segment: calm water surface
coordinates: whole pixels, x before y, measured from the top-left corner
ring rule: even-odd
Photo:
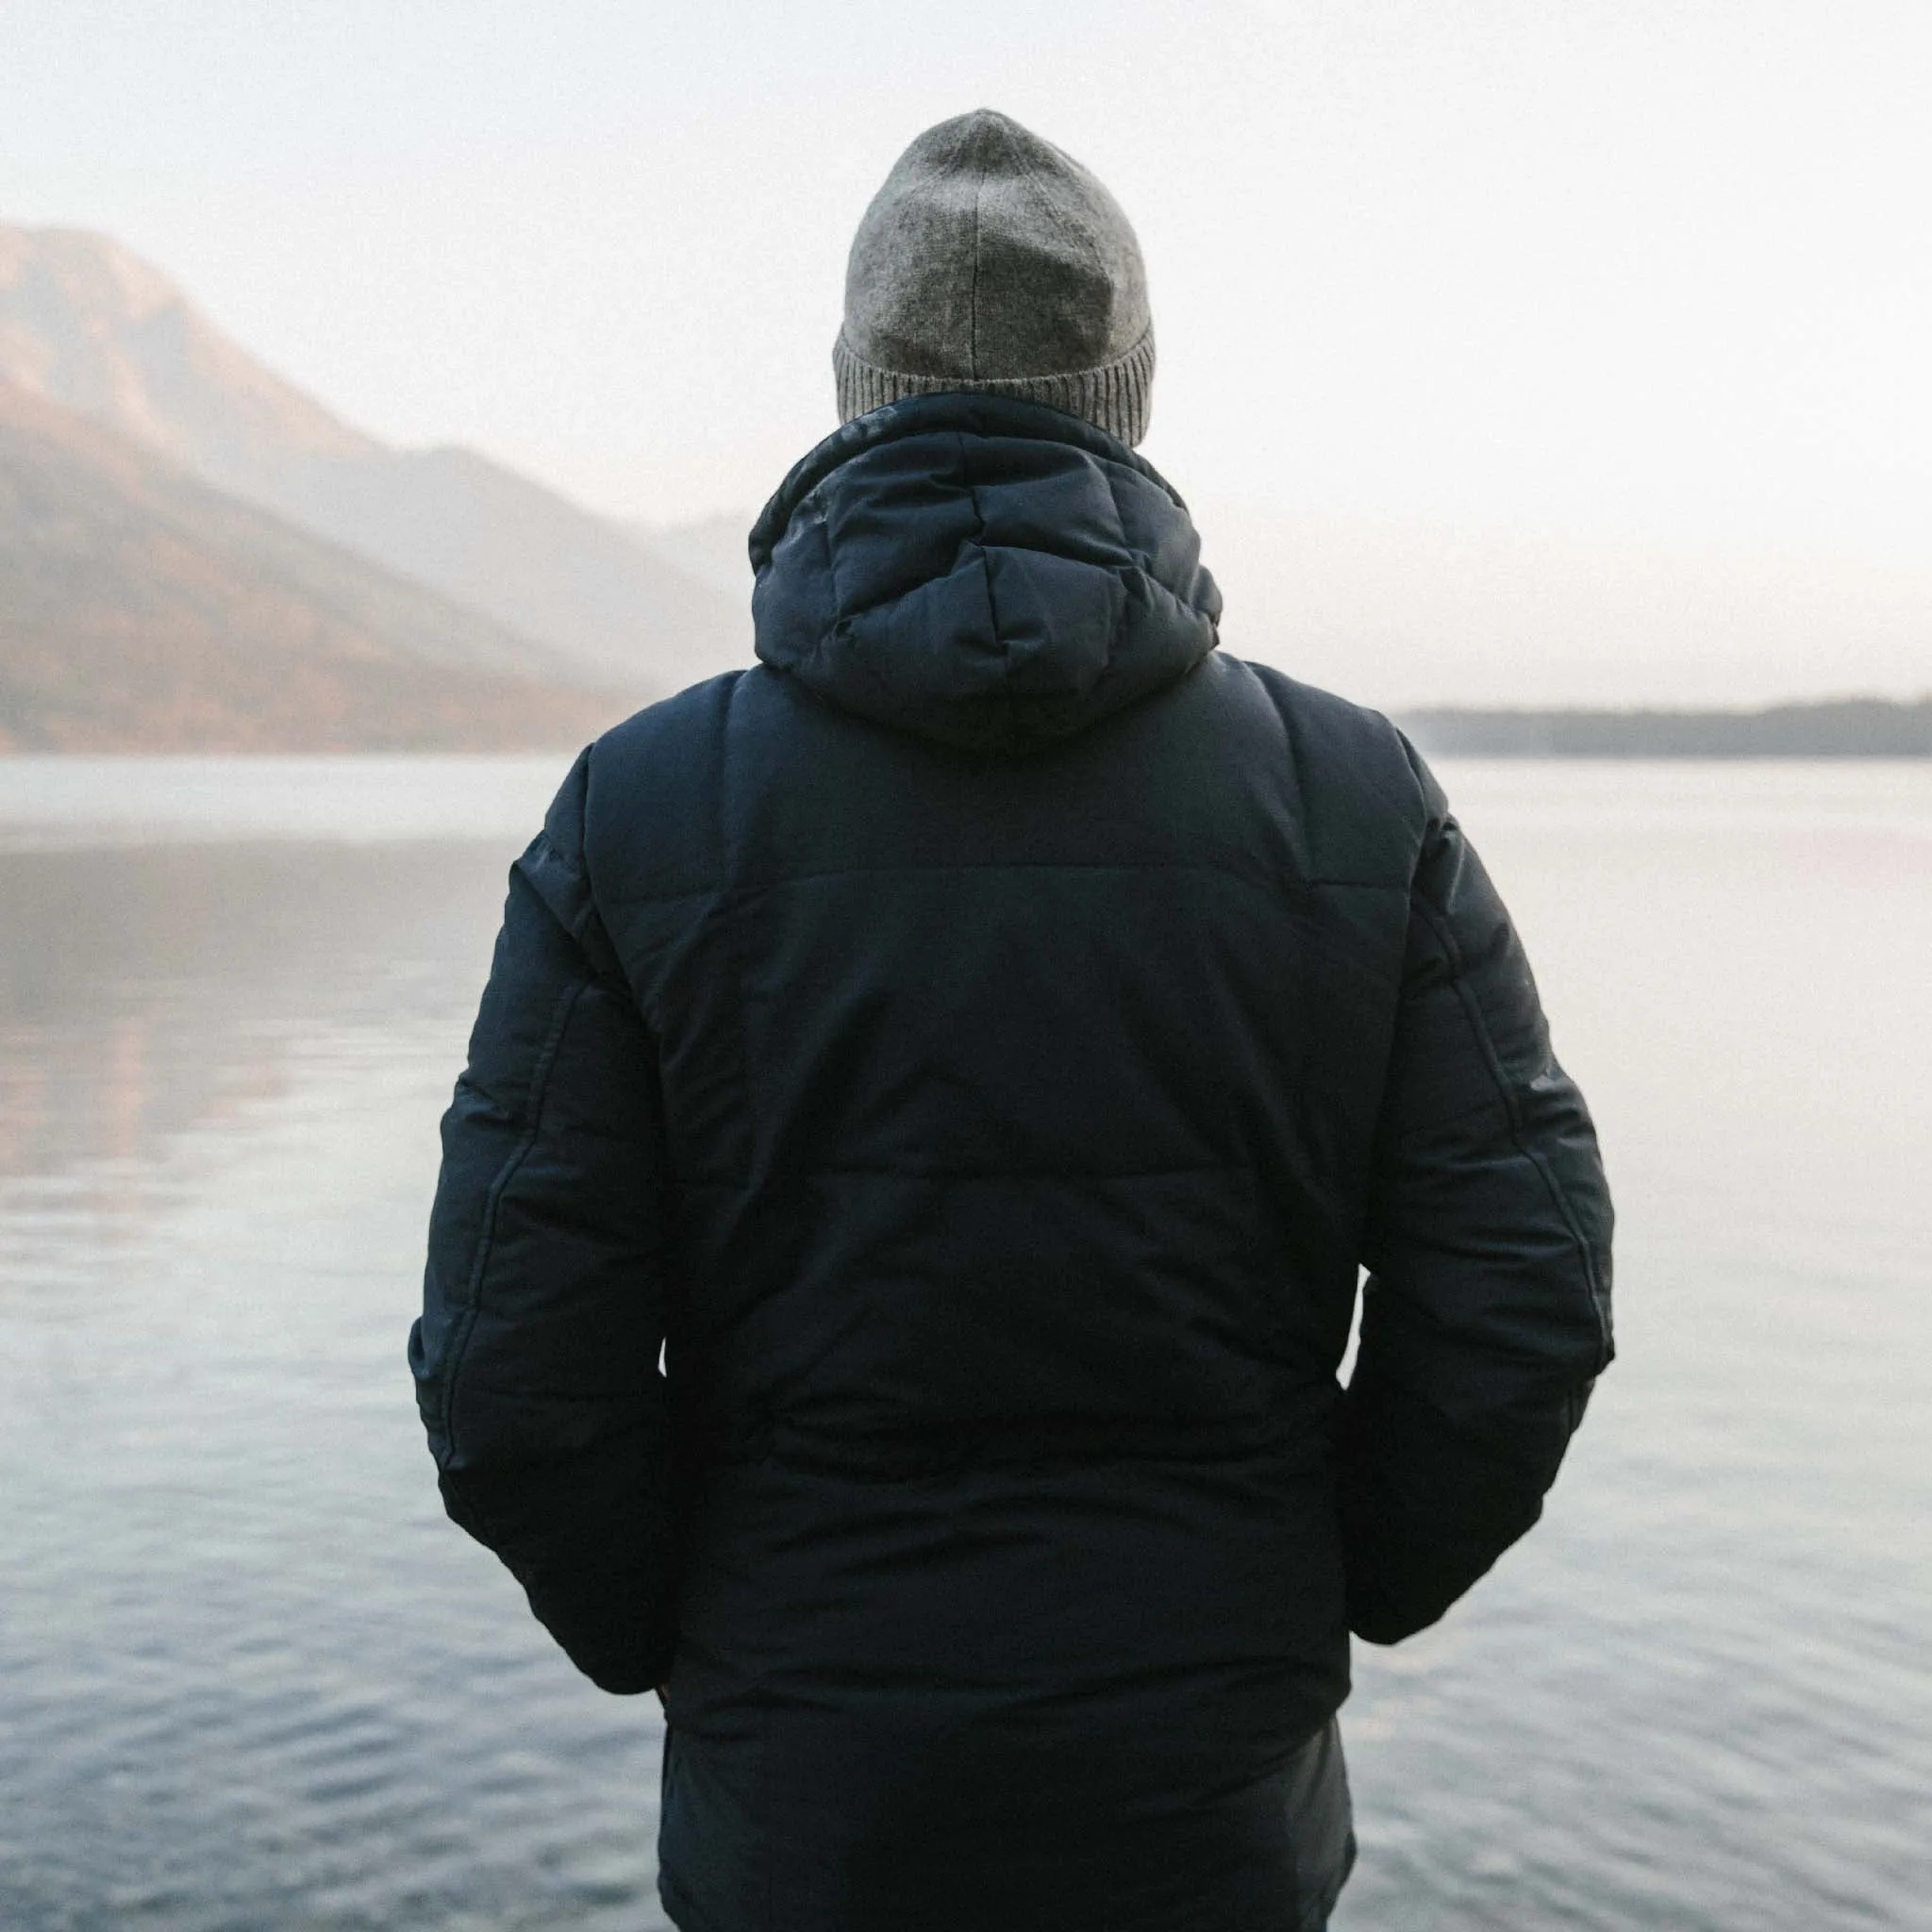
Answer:
[[[504,1572],[441,1519],[403,1365],[441,1111],[485,969],[507,863],[535,824],[562,761],[108,762],[0,760],[0,1926],[14,1931],[658,1927],[652,1864],[659,1724],[651,1702],[603,1698],[550,1649]],[[1392,1653],[1361,1652],[1347,1724],[1363,1852],[1337,1932],[1466,1932],[1493,1927],[1853,1929],[1932,1924],[1932,768],[1921,765],[1444,765],[1443,776],[1526,933],[1563,1054],[1595,1103],[1620,1202],[1621,1361],[1602,1388],[1541,1530],[1438,1629]]]

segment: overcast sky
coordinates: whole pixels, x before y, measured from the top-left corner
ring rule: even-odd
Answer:
[[[724,0],[675,6],[420,0],[0,1],[0,217],[104,228],[168,270],[239,340],[358,424],[395,441],[475,443],[605,510],[663,522],[753,508],[833,421],[829,359],[851,228],[897,152],[925,124],[980,104],[1009,111],[1093,167],[1128,209],[1147,253],[1161,360],[1147,454],[1192,502],[1229,598],[1228,642],[1373,698],[1711,699],[1932,686],[1932,14],[1929,0],[1188,0],[1188,4]]]

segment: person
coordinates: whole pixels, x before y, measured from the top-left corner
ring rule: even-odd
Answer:
[[[841,426],[791,470],[750,533],[758,665],[697,685],[623,722],[579,757],[511,879],[501,936],[444,1139],[412,1365],[449,1514],[499,1554],[570,1658],[608,1691],[664,1689],[659,1889],[671,1918],[696,1932],[1232,1932],[1324,1923],[1355,1852],[1336,1714],[1349,1686],[1349,1634],[1390,1644],[1432,1623],[1535,1521],[1594,1379],[1609,1361],[1609,1204],[1586,1105],[1556,1060],[1519,938],[1428,769],[1384,717],[1217,650],[1221,601],[1181,498],[1140,455],[1156,358],[1142,259],[1127,220],[1092,174],[1003,114],[979,110],[920,135],[858,227],[834,361]],[[1339,1387],[1363,1265],[1359,1356]]]

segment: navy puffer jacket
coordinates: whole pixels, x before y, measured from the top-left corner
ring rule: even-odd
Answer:
[[[569,1655],[611,1690],[671,1683],[662,1874],[671,1909],[695,1928],[1202,1927],[1298,1923],[1270,1779],[1346,1694],[1348,1630],[1389,1642],[1434,1620],[1535,1520],[1593,1378],[1608,1362],[1608,1204],[1588,1112],[1553,1056],[1527,964],[1505,911],[1426,770],[1384,718],[1213,650],[1220,603],[1183,506],[1147,463],[1084,422],[1010,399],[941,394],[849,423],[794,470],[753,533],[759,667],[708,682],[629,719],[583,754],[522,861],[445,1141],[413,1367],[450,1513],[501,1554]],[[1358,1366],[1345,1397],[1337,1386],[1361,1263],[1370,1270]]]

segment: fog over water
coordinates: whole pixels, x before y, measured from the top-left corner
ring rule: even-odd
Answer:
[[[437,1157],[435,1135],[485,973],[508,862],[535,825],[562,760],[171,763],[0,761],[0,1924],[10,1932],[626,1928],[661,1924],[652,1887],[658,1723],[655,1703],[602,1697],[550,1648],[505,1572],[442,1519],[403,1361]],[[1345,1721],[1363,1852],[1337,1932],[1472,1932],[1496,1926],[1816,1932],[1912,1924],[1932,1884],[1932,1690],[1924,1659],[1932,1581],[1932,1417],[1923,1397],[1932,1328],[1932,1035],[1923,1013],[1932,939],[1932,764],[1451,764],[1439,769],[1525,934],[1563,1055],[1596,1107],[1619,1208],[1620,1360],[1601,1388],[1541,1528],[1438,1629],[1392,1652],[1361,1651]]]

